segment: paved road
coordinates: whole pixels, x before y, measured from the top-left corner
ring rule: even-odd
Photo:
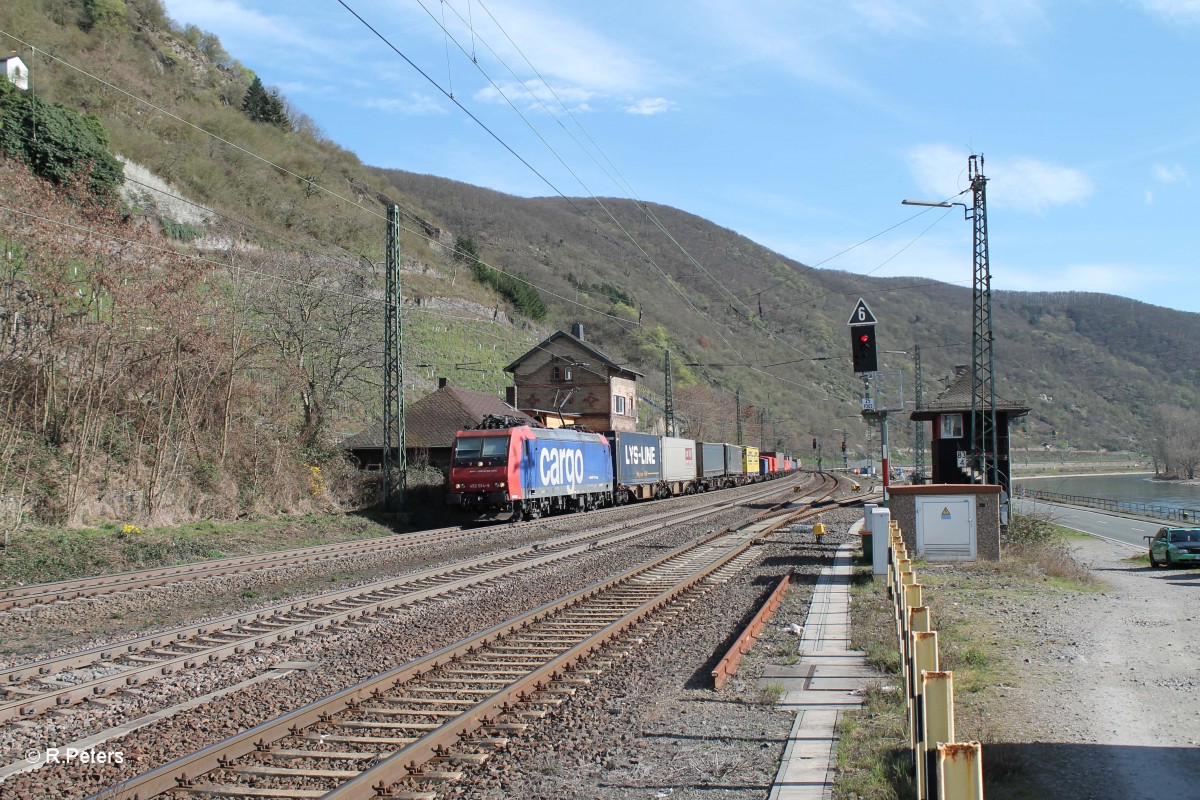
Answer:
[[[1163,521],[1155,521],[1117,515],[1105,512],[1021,498],[1017,498],[1014,503],[1016,511],[1027,513],[1049,513],[1053,522],[1062,526],[1110,540],[1142,548],[1147,546],[1144,536],[1154,534],[1167,523]]]

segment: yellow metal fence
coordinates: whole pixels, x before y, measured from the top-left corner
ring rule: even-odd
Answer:
[[[901,653],[902,675],[906,693],[910,739],[916,777],[918,800],[982,800],[982,752],[980,742],[955,742],[953,672],[940,670],[937,631],[932,630],[930,610],[924,603],[923,591],[906,550],[899,524],[892,520],[889,527],[888,592],[894,604],[896,631]]]

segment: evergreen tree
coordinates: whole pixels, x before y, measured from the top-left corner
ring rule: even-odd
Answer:
[[[245,95],[242,106],[242,110],[252,121],[270,124],[285,128],[289,128],[289,121],[285,111],[282,97],[277,89],[266,89],[259,77],[255,76]]]

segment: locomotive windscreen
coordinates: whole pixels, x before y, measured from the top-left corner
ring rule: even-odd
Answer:
[[[473,436],[465,435],[457,439],[453,463],[455,467],[476,466],[501,466],[506,464],[509,444],[509,435],[489,436]]]

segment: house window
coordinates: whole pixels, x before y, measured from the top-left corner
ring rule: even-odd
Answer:
[[[572,380],[572,367],[554,367],[552,373],[552,380],[555,382],[568,382]]]
[[[624,415],[626,414],[626,398],[621,395],[613,395],[613,414]]]
[[[963,416],[960,412],[959,414],[944,414],[940,416],[940,438],[963,438]]]

